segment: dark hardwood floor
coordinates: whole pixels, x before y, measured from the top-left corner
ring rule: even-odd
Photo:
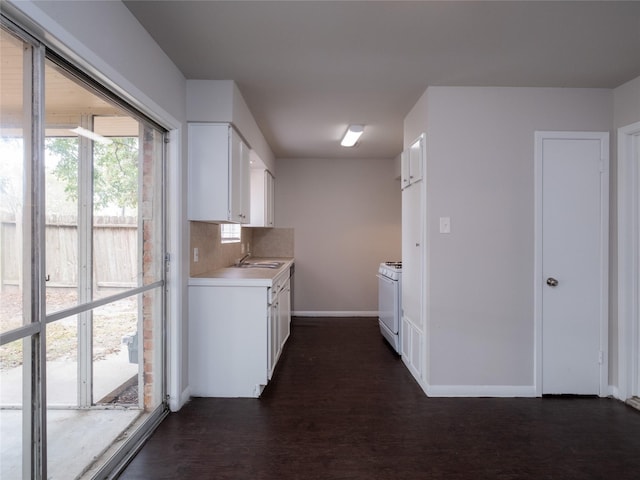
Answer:
[[[524,399],[466,398],[427,398],[381,337],[375,319],[349,318],[311,319],[297,318],[274,378],[260,399],[192,399],[181,411],[169,415],[122,474],[120,480],[147,479],[380,479],[406,480],[423,479],[564,479],[640,479],[640,412],[614,399],[562,397]]]

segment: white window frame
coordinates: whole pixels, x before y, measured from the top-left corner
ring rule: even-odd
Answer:
[[[241,243],[241,228],[242,228],[240,224],[231,224],[220,224],[220,239],[221,243],[225,244],[230,243]]]

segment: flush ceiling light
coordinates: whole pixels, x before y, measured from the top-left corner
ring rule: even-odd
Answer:
[[[341,143],[342,147],[353,147],[356,143],[362,134],[364,130],[364,125],[350,125],[343,137]]]
[[[92,131],[78,126],[78,127],[74,128],[69,131],[76,133],[76,134],[87,138],[100,143],[107,144],[112,143],[112,140],[104,137]]]

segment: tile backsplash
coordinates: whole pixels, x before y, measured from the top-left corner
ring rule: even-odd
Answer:
[[[294,228],[253,228],[251,243],[252,241],[251,251],[253,256],[260,257],[294,257]]]
[[[190,275],[194,276],[228,266],[232,264],[243,256],[245,252],[251,252],[254,257],[294,257],[294,230],[289,228],[258,228],[242,227],[241,243],[221,243],[220,236],[220,224],[190,221]],[[198,262],[194,262],[194,248],[198,249]]]

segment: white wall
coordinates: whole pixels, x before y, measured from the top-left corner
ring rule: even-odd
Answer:
[[[379,262],[401,259],[401,197],[399,180],[395,179],[394,159],[277,159],[278,169],[275,188],[276,226],[295,228],[295,245],[294,312],[307,314],[318,312],[324,315],[353,314],[377,315],[377,283],[376,274]]]
[[[39,28],[47,32],[47,36],[55,45],[92,72],[100,80],[113,88],[145,112],[172,131],[168,192],[170,208],[170,230],[169,247],[172,257],[172,270],[169,278],[170,294],[170,351],[169,368],[170,372],[169,391],[171,398],[170,406],[175,411],[188,399],[188,384],[187,343],[187,286],[188,250],[182,246],[187,244],[186,203],[182,198],[182,192],[186,190],[186,164],[180,160],[186,157],[185,100],[185,78],[121,2],[115,1],[76,2],[72,1],[38,2],[18,1],[11,4]]]
[[[275,159],[272,152],[256,122],[235,82],[231,80],[187,80],[186,102],[187,116],[187,121],[210,122],[227,122],[232,123],[263,162],[265,167],[275,175]]]
[[[614,90],[614,128],[618,128],[624,126],[634,123],[640,120],[640,76],[620,86]]]
[[[417,139],[419,135],[427,131],[428,127],[428,89],[425,91],[414,105],[405,118],[403,126],[403,151]]]
[[[450,386],[495,386],[524,387],[534,385],[534,317],[533,313],[534,225],[534,131],[539,130],[579,130],[610,131],[612,115],[612,94],[610,90],[588,89],[497,88],[430,87],[415,107],[422,112],[426,104],[428,114],[411,112],[405,122],[405,130],[413,135],[419,131],[427,131],[427,227],[429,295],[428,316],[428,366],[427,382],[431,385]],[[438,219],[442,216],[451,217],[451,235],[438,234]]]

